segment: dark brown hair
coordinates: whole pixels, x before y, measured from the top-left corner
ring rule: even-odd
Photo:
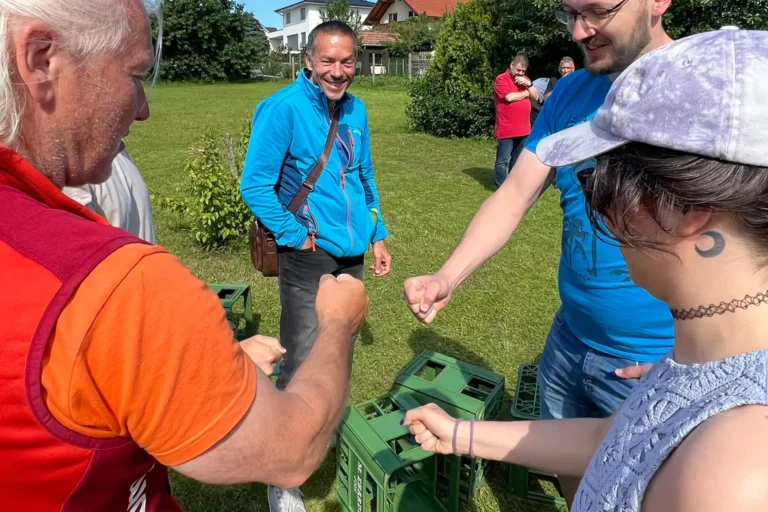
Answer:
[[[336,35],[345,36],[351,39],[356,45],[357,36],[350,26],[344,22],[339,20],[330,20],[317,25],[310,33],[308,37],[306,50],[310,57],[314,56],[316,49],[316,40],[318,36],[322,34],[329,35]]]
[[[595,170],[590,176],[584,175],[579,177],[585,192],[590,220],[596,232],[627,246],[665,249],[638,234],[632,227],[632,221],[643,206],[657,224],[669,212],[675,209],[685,211],[693,209],[730,214],[741,226],[757,251],[764,252],[768,247],[768,168],[739,164],[638,143],[631,143],[598,158]],[[609,233],[600,219],[604,219],[613,226],[613,232]]]

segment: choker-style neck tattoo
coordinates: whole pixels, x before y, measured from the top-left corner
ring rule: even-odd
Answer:
[[[729,302],[722,302],[717,305],[711,303],[709,307],[704,306],[688,309],[670,309],[674,319],[679,320],[690,320],[699,318],[710,317],[727,313],[732,313],[740,309],[745,310],[752,306],[757,306],[768,303],[768,291],[764,292],[759,292],[755,296],[747,295],[742,299],[734,299]]]

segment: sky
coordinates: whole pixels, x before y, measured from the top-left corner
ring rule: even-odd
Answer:
[[[238,0],[239,3],[243,3],[248,11],[253,12],[258,20],[264,25],[271,27],[282,28],[282,18],[274,12],[277,9],[296,3],[297,0]]]

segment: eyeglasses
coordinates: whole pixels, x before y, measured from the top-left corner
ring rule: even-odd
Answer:
[[[558,21],[567,25],[574,24],[579,16],[589,26],[597,25],[604,21],[623,7],[629,0],[623,0],[611,8],[595,8],[589,9],[579,12],[561,5],[555,9],[555,16]]]

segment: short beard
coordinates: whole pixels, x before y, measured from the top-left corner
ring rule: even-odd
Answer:
[[[636,18],[628,44],[622,47],[611,46],[616,54],[611,58],[596,62],[590,62],[583,44],[578,45],[583,53],[584,53],[587,71],[595,75],[607,75],[622,72],[634,62],[641,54],[651,41],[651,31],[648,25],[648,16],[647,7],[644,2],[641,2],[642,7]]]

